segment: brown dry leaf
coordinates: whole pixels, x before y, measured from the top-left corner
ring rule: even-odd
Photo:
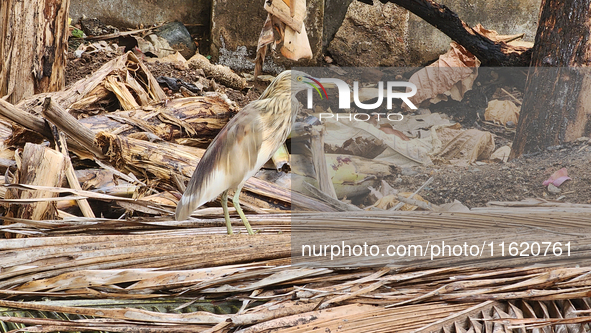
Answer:
[[[270,14],[274,16],[279,18],[284,24],[292,28],[295,32],[302,33],[304,25],[303,21],[306,14],[306,0],[290,0],[288,5],[285,1],[267,1],[264,5],[264,9]]]
[[[499,35],[497,31],[493,30],[491,30],[484,28],[480,23],[475,26],[472,29],[476,32],[496,42],[508,42],[518,40],[523,38],[524,37],[524,33],[513,35]]]
[[[238,272],[245,271],[246,267],[227,267],[222,266],[213,268],[191,270],[169,271],[156,271],[152,269],[90,270],[80,270],[59,275],[51,278],[43,279],[28,282],[15,289],[21,291],[35,291],[50,290],[53,292],[64,290],[90,287],[95,286],[103,286],[121,283],[137,282],[124,289],[131,290],[170,288],[185,285],[195,284],[224,277]]]
[[[495,147],[494,139],[491,133],[474,129],[463,131],[459,131],[455,137],[443,145],[443,146],[434,156],[439,157],[453,164],[459,164],[463,162],[470,164],[478,160],[483,160],[488,159],[494,151]]]
[[[510,121],[516,124],[518,123],[520,108],[515,105],[512,101],[506,100],[493,100],[489,102],[484,114],[485,120],[494,122],[498,124],[505,125]]]
[[[390,134],[395,135],[401,139],[405,141],[409,141],[410,139],[402,132],[393,128],[391,124],[381,124],[379,128],[382,131],[387,134]]]
[[[476,32],[496,42],[505,42],[513,47],[517,47],[532,48],[535,43],[531,42],[523,41],[522,39],[525,35],[524,33],[512,35],[499,35],[497,31],[493,30],[489,30],[485,28],[480,24],[475,25],[472,29]]]
[[[38,303],[34,302],[20,302],[0,300],[1,306],[42,311],[52,311],[66,313],[72,313],[89,316],[111,318],[125,320],[131,320],[143,322],[155,322],[185,324],[217,324],[225,321],[231,317],[228,315],[218,315],[203,311],[179,314],[154,312],[140,309],[124,308],[100,308],[65,306]]]
[[[434,99],[430,102],[435,103],[441,100],[447,100],[447,96],[458,101],[462,99],[465,92],[472,89],[472,85],[478,74],[478,69],[480,62],[476,57],[459,44],[452,42],[450,51],[440,56],[438,61],[424,68],[413,74],[409,81],[417,86],[417,93],[409,99],[416,105],[426,100]]]
[[[279,271],[272,275],[248,284],[241,284],[238,286],[224,285],[217,288],[211,288],[203,290],[203,292],[210,293],[216,293],[239,292],[250,291],[271,286],[306,277],[326,274],[332,271],[325,268],[315,269],[317,268],[305,268],[297,269],[287,269]]]
[[[313,55],[308,38],[305,26],[303,20],[306,14],[306,0],[289,0],[287,4],[285,1],[271,2],[265,2],[265,9],[270,13],[279,17],[286,25],[284,42],[281,51],[282,55],[291,60],[296,61],[300,59],[311,59]]]

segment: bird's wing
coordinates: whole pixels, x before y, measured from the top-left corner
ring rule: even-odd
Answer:
[[[197,208],[205,203],[214,199],[224,191],[235,188],[256,172],[257,161],[263,138],[259,114],[253,102],[245,107],[233,118],[227,124],[214,139],[199,162],[189,183],[182,197],[177,206],[176,215],[176,220],[184,220]]]

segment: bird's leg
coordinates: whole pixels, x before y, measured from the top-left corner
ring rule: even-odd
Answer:
[[[221,198],[221,202],[226,223],[227,229],[228,234],[231,235],[233,234],[231,223],[228,210],[227,201],[227,194],[228,190],[227,190],[222,193]]]
[[[238,187],[233,198],[233,204],[244,224],[247,230],[248,234],[253,235],[254,233],[240,206],[239,199],[239,195],[242,188],[242,186]]]

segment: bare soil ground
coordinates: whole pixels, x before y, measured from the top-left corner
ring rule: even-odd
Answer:
[[[469,207],[483,206],[490,201],[513,201],[531,197],[548,199],[574,203],[591,203],[591,141],[581,140],[531,156],[522,157],[506,163],[496,163],[463,167],[448,165],[437,165],[425,167],[417,167],[403,170],[393,187],[401,191],[414,191],[430,177],[434,176],[434,181],[420,193],[427,200],[435,204],[441,204],[458,200]],[[440,112],[447,113],[466,128],[477,128],[494,133],[497,148],[512,141],[515,130],[483,124],[479,121],[477,113],[483,113],[482,105],[470,105],[469,99],[463,110],[455,105],[442,105],[432,108],[432,112]],[[71,57],[67,65],[66,80],[68,85],[92,73],[116,55],[108,56],[104,53],[99,52],[92,54],[85,54],[80,58]],[[193,70],[180,70],[168,64],[150,63],[147,68],[156,76],[166,76],[176,78],[191,83],[199,80],[200,72]],[[241,107],[258,97],[267,86],[263,83],[256,83],[251,87],[242,91],[226,88],[225,93]],[[550,193],[542,184],[552,173],[564,167],[572,179],[560,185],[560,193]],[[473,111],[465,111],[469,107]]]
[[[96,71],[105,63],[117,56],[115,53],[109,54],[104,52],[88,53],[83,53],[79,59],[75,57],[72,52],[69,52],[68,60],[66,68],[66,85],[67,87],[81,79],[82,79],[90,75]]]
[[[490,201],[515,201],[527,198],[542,198],[552,200],[559,199],[564,202],[591,204],[591,145],[586,141],[565,145],[561,148],[544,152],[535,156],[522,157],[506,163],[500,163],[462,167],[446,165],[416,168],[404,171],[409,175],[400,175],[401,180],[397,188],[404,191],[414,191],[424,183],[431,175],[435,180],[420,194],[427,200],[435,204],[442,204],[456,199],[471,208],[483,206]],[[567,181],[560,186],[560,193],[550,193],[542,183],[556,171],[562,168],[566,168],[569,176],[573,180]]]

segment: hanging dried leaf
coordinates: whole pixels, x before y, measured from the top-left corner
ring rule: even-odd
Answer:
[[[255,62],[255,69],[254,74],[255,78],[262,73],[262,69],[268,47],[275,49],[275,45],[282,42],[285,34],[285,25],[279,18],[269,13],[264,24],[258,41]]]
[[[411,76],[409,81],[417,86],[417,93],[409,99],[416,105],[431,98],[433,104],[441,100],[447,100],[447,96],[458,101],[462,99],[465,92],[472,89],[472,85],[478,74],[478,69],[480,62],[476,57],[459,44],[452,42],[450,51],[440,56],[438,61],[420,70]]]

